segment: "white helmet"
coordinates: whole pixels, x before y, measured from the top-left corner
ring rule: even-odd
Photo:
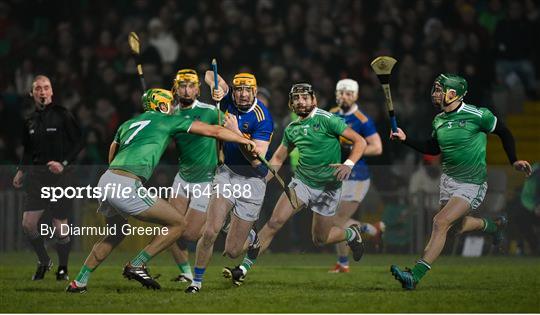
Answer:
[[[358,85],[357,81],[350,79],[341,79],[343,80],[339,80],[336,85],[336,91],[343,91],[343,90],[347,91],[351,91],[357,94],[359,89],[359,85]]]

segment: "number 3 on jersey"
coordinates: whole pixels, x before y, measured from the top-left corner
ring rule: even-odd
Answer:
[[[138,127],[129,137],[125,142],[124,144],[129,144],[132,139],[145,127],[152,121],[149,120],[145,120],[141,121],[132,123],[129,127],[129,129],[131,129],[138,126]]]

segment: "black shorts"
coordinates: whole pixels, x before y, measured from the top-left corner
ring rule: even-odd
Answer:
[[[70,186],[73,173],[71,168],[67,167],[62,174],[58,175],[51,173],[46,166],[34,166],[26,172],[23,184],[24,189],[26,194],[23,206],[23,211],[39,211],[43,210],[47,211],[52,218],[59,219],[67,219],[72,209],[73,203],[72,199],[66,198],[61,198],[54,202],[49,200],[49,198],[41,198],[41,191],[42,187],[62,187],[64,188]]]

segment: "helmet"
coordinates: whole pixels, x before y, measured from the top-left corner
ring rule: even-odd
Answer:
[[[290,109],[294,111],[297,114],[299,114],[296,110],[293,105],[293,96],[296,94],[309,94],[314,100],[315,98],[315,103],[316,105],[316,100],[315,95],[313,89],[311,85],[307,83],[297,83],[292,86],[290,91],[289,94],[289,102],[288,104]],[[312,108],[307,112],[311,112]]]
[[[233,83],[233,87],[246,86],[256,89],[257,87],[257,83],[256,79],[254,75],[249,73],[239,73],[234,76],[232,83]]]
[[[175,79],[173,80],[173,84],[172,91],[174,95],[175,101],[175,107],[179,103],[186,106],[190,106],[200,94],[200,83],[199,78],[196,71],[192,69],[180,69],[177,73]],[[196,85],[197,90],[194,95],[190,95],[191,91],[187,96],[184,95],[178,90],[181,84],[189,84],[187,83]]]
[[[247,88],[251,90],[251,99],[248,103],[242,104],[239,103],[239,100],[236,99],[234,93],[232,95],[233,100],[237,108],[242,111],[246,111],[252,106],[257,94],[257,84],[256,79],[254,75],[249,73],[239,73],[234,76],[232,83],[232,86],[234,91],[239,88]]]
[[[357,81],[350,79],[341,79],[343,80],[339,80],[336,85],[336,91],[343,91],[343,90],[347,91],[351,91],[358,94],[359,86],[357,82]]]
[[[171,105],[173,98],[172,92],[171,91],[159,88],[154,88],[146,91],[143,95],[141,99],[143,108],[146,111],[156,111],[164,113],[169,114],[171,110]],[[163,109],[162,106],[166,106],[166,109]]]
[[[177,73],[175,78],[173,82],[173,91],[177,88],[181,81],[182,82],[190,82],[195,83],[196,85],[200,85],[199,78],[196,71],[192,69],[179,69]]]
[[[435,79],[432,90],[432,95],[436,86],[436,85],[440,85],[442,89],[444,96],[444,102],[447,104],[454,102],[456,100],[462,100],[465,95],[466,95],[468,86],[467,81],[462,77],[458,75],[452,74],[441,74]],[[447,99],[447,94],[450,90],[454,90],[457,96],[452,99]]]

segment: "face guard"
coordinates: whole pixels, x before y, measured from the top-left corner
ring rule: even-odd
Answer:
[[[454,74],[440,74],[435,80],[431,92],[432,102],[436,105],[443,107],[445,107],[457,100],[462,101],[467,92],[468,85],[466,80],[462,77]],[[455,96],[451,97],[448,93],[452,90],[455,91]]]
[[[172,92],[174,93],[174,97],[175,101],[187,106],[191,105],[200,94],[200,82],[197,74],[195,70],[191,69],[180,69],[177,73],[175,78],[173,82]],[[184,86],[194,84],[197,88],[197,94],[190,96],[182,95],[181,90]]]
[[[301,83],[297,84],[294,84],[291,89],[289,95],[289,108],[295,112],[299,116],[304,118],[308,116],[316,106],[317,104],[315,95],[311,85],[306,83]],[[302,95],[309,95],[311,98],[311,104],[306,104],[301,98]]]
[[[171,114],[171,105],[173,98],[173,96],[171,92],[167,90],[159,88],[153,88],[155,89],[150,89],[145,92],[141,98],[142,102],[143,109],[146,111],[156,111],[161,112],[165,114]]]
[[[253,104],[255,100],[255,96],[257,92],[257,83],[256,79],[254,75],[249,73],[239,73],[234,76],[232,84],[233,92],[233,99],[238,109],[242,111],[247,111]],[[248,97],[240,97],[235,96],[235,93],[242,93],[240,92],[245,91],[249,93]]]

